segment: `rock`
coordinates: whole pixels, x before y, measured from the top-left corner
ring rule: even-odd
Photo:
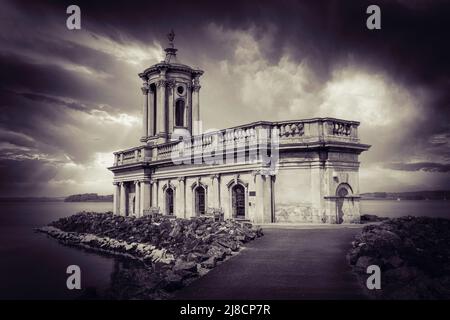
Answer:
[[[169,272],[165,278],[165,280],[164,278],[166,284],[164,287],[165,289],[169,291],[173,291],[182,287],[183,285],[183,280],[182,276],[179,275],[171,272]]]
[[[215,257],[217,261],[218,260],[222,260],[225,258],[226,254],[225,250],[221,247],[216,245],[212,246],[211,247],[206,254],[210,256],[211,257]]]
[[[379,265],[378,261],[374,258],[367,256],[362,256],[358,258],[356,263],[355,266],[358,270],[365,273],[367,269],[368,266],[373,265]]]
[[[192,261],[190,262],[184,261],[178,258],[173,268],[174,272],[180,271],[197,272],[197,263]]]
[[[444,278],[450,273],[450,220],[446,219],[425,217],[414,217],[408,216],[384,221],[377,225],[367,225],[355,239],[347,256],[350,264],[354,266],[356,272],[362,272],[368,264],[376,264],[381,267],[384,286],[381,296],[386,299],[450,299],[449,283]]]
[[[230,241],[223,239],[219,239],[218,238],[217,243],[226,248],[230,248],[232,251],[236,251],[238,248],[236,242]]]
[[[394,281],[408,282],[419,276],[421,273],[417,268],[404,266],[405,267],[401,267],[389,270],[383,273],[384,276],[387,282]]]
[[[197,276],[215,267],[217,262],[222,260],[238,251],[242,244],[263,235],[263,231],[260,226],[255,226],[250,223],[242,223],[231,220],[224,220],[216,215],[209,217],[196,217],[189,219],[179,219],[152,213],[139,218],[132,217],[116,216],[111,213],[100,213],[82,212],[77,214],[57,220],[49,225],[38,230],[64,243],[108,251],[110,253],[120,254],[139,260],[147,267],[151,267],[153,276],[151,283],[165,283],[159,287],[167,286],[168,290],[173,290],[183,284],[183,280]]]
[[[404,262],[399,256],[395,255],[393,256],[392,256],[387,259],[385,259],[384,264],[389,268],[397,268],[401,266]]]
[[[358,247],[356,247],[347,254],[347,258],[349,262],[351,265],[355,265],[360,255],[360,248]]]
[[[378,222],[384,221],[390,219],[386,217],[381,217],[374,215],[367,214],[363,214],[362,216],[361,214],[360,221],[361,223]]]
[[[205,268],[210,269],[214,268],[216,265],[216,258],[213,256],[210,257],[210,258],[206,260],[201,263],[201,266]]]

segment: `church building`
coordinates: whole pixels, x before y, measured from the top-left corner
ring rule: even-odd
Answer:
[[[279,121],[259,121],[217,131],[203,133],[200,112],[200,78],[204,72],[179,62],[177,58],[177,50],[173,44],[174,36],[173,31],[168,36],[170,45],[165,50],[165,59],[143,71],[139,76],[142,80],[142,135],[138,146],[114,153],[114,165],[108,169],[114,173],[114,214],[139,217],[152,212],[183,218],[206,216],[219,212],[227,219],[235,219],[259,223],[348,223],[359,222],[360,216],[359,177],[359,155],[371,146],[360,143],[358,136],[359,122],[332,118],[319,118]]]

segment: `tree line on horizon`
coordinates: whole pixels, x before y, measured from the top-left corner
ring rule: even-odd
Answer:
[[[84,194],[79,194],[71,195],[65,198],[64,201],[67,202],[112,202],[113,200],[113,195],[99,195],[96,193],[86,193]]]

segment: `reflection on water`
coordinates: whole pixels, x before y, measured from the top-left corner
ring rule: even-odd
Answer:
[[[0,203],[0,299],[75,299],[86,293],[87,288],[96,288],[100,290],[109,287],[111,274],[114,267],[114,259],[75,248],[64,246],[52,239],[40,233],[36,233],[33,229],[45,225],[58,218],[71,215],[83,210],[104,212],[112,209],[112,203],[75,203],[53,202],[37,202],[35,203]],[[66,270],[69,265],[78,265],[81,270],[81,285],[83,290],[68,290],[66,286],[67,275]]]
[[[114,269],[111,275],[111,281],[110,286],[104,294],[105,298],[112,299],[153,299],[157,297],[155,290],[161,280],[150,268],[145,266],[141,263],[134,261],[130,261],[127,259],[116,259],[114,265]]]
[[[107,286],[102,288],[90,287],[85,288],[82,293],[77,299],[86,300],[106,299],[117,300],[142,299],[157,299],[162,295],[156,290],[161,280],[153,271],[151,268],[138,261],[136,261],[120,257],[113,257],[113,268],[109,277],[109,282]]]

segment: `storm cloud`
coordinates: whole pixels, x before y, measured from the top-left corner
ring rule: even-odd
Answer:
[[[361,192],[449,188],[450,146],[448,142],[450,130],[450,45],[448,41],[450,4],[444,1],[378,1],[382,16],[382,29],[370,31],[366,27],[368,1],[285,1],[77,1],[82,13],[82,30],[67,30],[66,25],[68,1],[2,1],[0,15],[0,149],[0,191],[3,196],[32,195],[64,195],[76,192],[111,193],[111,174],[105,169],[112,161],[112,152],[137,145],[141,131],[140,108],[141,101],[139,72],[162,59],[168,31],[173,28],[176,34],[175,42],[181,62],[204,70],[201,93],[201,110],[205,128],[222,128],[259,120],[281,120],[328,116],[361,121],[360,134],[362,141],[374,146],[361,157]]]

